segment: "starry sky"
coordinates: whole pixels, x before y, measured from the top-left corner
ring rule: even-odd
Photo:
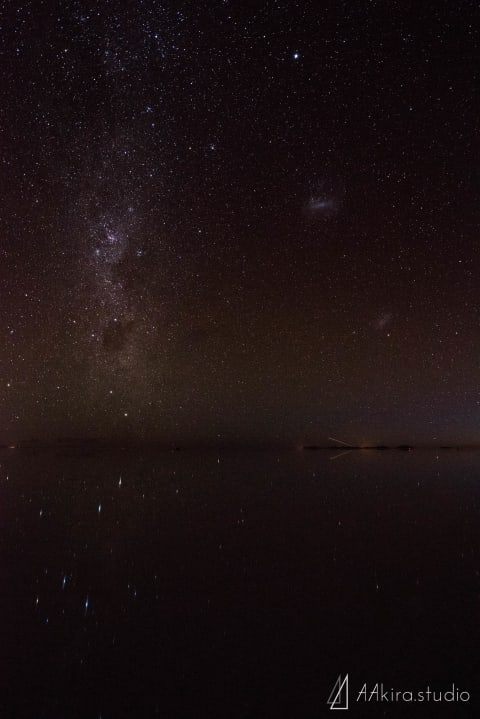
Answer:
[[[70,437],[134,437],[172,441],[325,443],[330,435],[354,442],[475,442],[480,440],[479,138],[480,20],[476,2],[346,2],[200,0],[196,2],[41,0],[7,2],[0,7],[0,298],[0,441]]]

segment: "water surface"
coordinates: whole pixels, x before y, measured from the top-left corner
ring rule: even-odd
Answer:
[[[94,453],[14,450],[0,455],[0,563],[2,574],[0,637],[2,717],[105,719],[132,717],[264,719],[331,716],[326,700],[338,675],[349,673],[351,683],[380,682],[398,688],[451,687],[452,682],[473,695],[469,705],[428,706],[376,705],[350,707],[354,716],[475,716],[474,704],[480,691],[480,454],[465,452],[354,452],[331,461],[334,453],[248,450],[158,452],[143,450]]]

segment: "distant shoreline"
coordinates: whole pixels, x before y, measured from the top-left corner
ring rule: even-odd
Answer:
[[[410,452],[422,450],[459,452],[460,451],[480,451],[480,445],[464,444],[441,445],[419,444],[361,445],[330,445],[278,443],[242,442],[227,441],[222,443],[196,442],[177,443],[158,440],[120,439],[109,439],[95,438],[89,439],[64,438],[56,440],[33,440],[0,444],[0,452],[54,450],[59,451],[74,450],[89,451],[130,450],[141,449],[168,452],[175,452],[193,450],[265,450],[288,451],[315,451],[336,452],[371,451],[375,452],[394,451]]]

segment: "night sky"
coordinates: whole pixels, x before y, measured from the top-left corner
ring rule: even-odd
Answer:
[[[134,437],[183,442],[327,442],[328,435],[354,442],[475,442],[480,440],[480,135],[480,19],[476,2],[264,2],[48,1],[7,2],[0,10],[0,258],[0,441],[70,437]]]

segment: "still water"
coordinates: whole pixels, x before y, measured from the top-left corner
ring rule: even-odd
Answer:
[[[332,460],[335,453],[324,451],[125,451],[94,453],[16,450],[0,454],[0,563],[1,573],[0,656],[0,718],[120,719],[124,717],[267,719],[333,716],[326,702],[339,675],[350,675],[350,714],[359,717],[472,717],[477,715],[480,687],[480,452],[354,452]],[[469,703],[355,702],[362,685],[380,683],[390,690],[450,690],[452,685],[471,694]]]

